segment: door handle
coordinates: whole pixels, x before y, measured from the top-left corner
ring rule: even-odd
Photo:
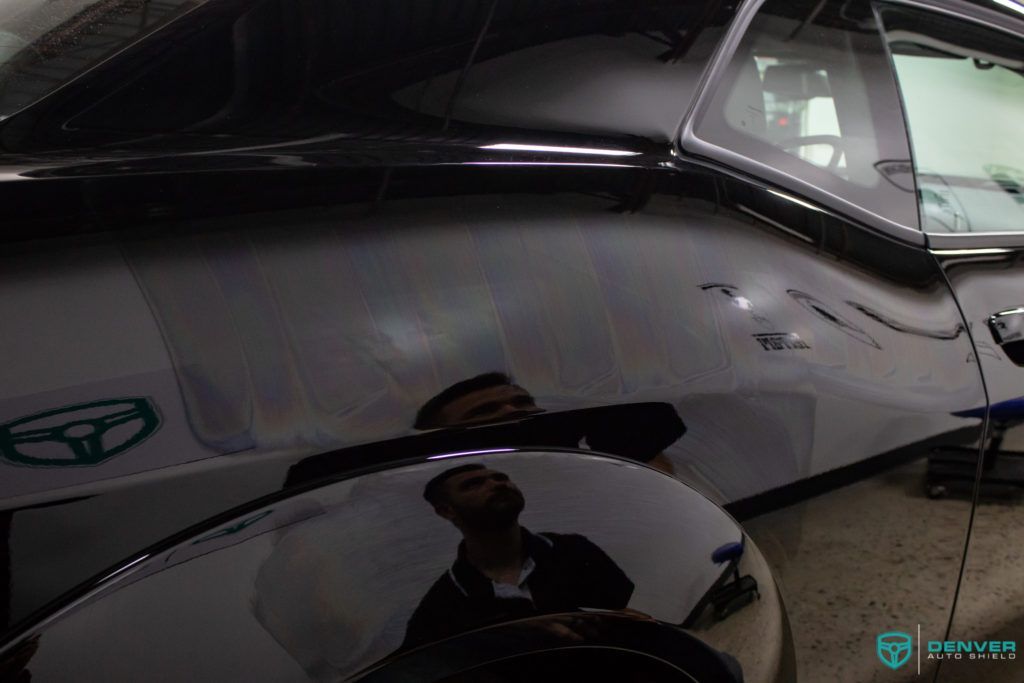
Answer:
[[[992,314],[988,321],[989,327],[995,342],[1001,346],[1011,361],[1019,365],[1024,365],[1024,306]]]

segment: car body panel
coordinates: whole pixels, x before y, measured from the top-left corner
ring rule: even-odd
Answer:
[[[1016,596],[1021,564],[1012,553],[1005,557],[1003,551],[1016,507],[1013,494],[1021,485],[1020,456],[1020,398],[1024,385],[1024,370],[1012,356],[1013,344],[1002,346],[988,323],[994,313],[1015,309],[1024,285],[1024,271],[1019,264],[1019,251],[1008,250],[997,259],[992,256],[944,256],[943,265],[971,327],[976,343],[978,364],[984,375],[990,410],[987,420],[985,456],[975,469],[980,476],[977,506],[950,638],[990,637],[1009,641],[1022,638],[1021,626],[1008,606],[1017,604]],[[944,668],[942,680],[958,680],[967,675],[976,675],[975,670],[967,671],[963,662],[952,661]],[[1000,676],[1003,669],[992,665],[1006,662],[993,662],[981,675]],[[958,473],[961,480],[967,473]]]
[[[360,44],[325,3],[208,3],[9,119],[0,131],[6,149],[0,191],[14,209],[6,225],[2,313],[19,323],[2,341],[4,354],[25,360],[2,367],[0,417],[13,457],[1,460],[7,625],[21,637],[145,548],[252,500],[401,459],[505,447],[582,447],[630,458],[621,443],[659,432],[638,418],[649,405],[667,406],[686,428],[660,449],[676,477],[740,519],[781,582],[803,679],[838,677],[837,663],[815,658],[815,636],[825,625],[851,644],[922,618],[926,636],[943,637],[953,604],[971,506],[946,508],[934,530],[944,551],[913,558],[917,606],[881,609],[873,603],[876,586],[907,580],[905,515],[928,518],[916,494],[881,508],[866,491],[894,468],[920,461],[935,447],[976,447],[987,403],[975,352],[953,271],[924,248],[927,237],[905,225],[893,230],[850,206],[707,150],[673,138],[707,76],[742,36],[731,5],[664,3],[657,14],[629,13],[608,3],[505,11],[503,3],[461,3],[462,14],[388,27],[384,9],[359,15],[368,30],[389,35],[370,67],[346,53],[334,74],[313,56]],[[414,430],[417,408],[454,382],[492,371],[508,372],[545,412],[502,426]],[[804,549],[839,535],[874,562],[870,573],[847,556],[826,561]],[[175,66],[202,81],[176,109],[155,84]],[[73,447],[88,421],[122,431],[116,448]],[[630,436],[616,441],[566,427],[582,413],[602,411],[605,429]],[[180,44],[217,55],[236,30],[235,55],[202,68]],[[286,46],[316,45],[283,54],[253,48],[278,24]],[[649,22],[667,16],[699,26],[689,34],[661,35]],[[151,119],[129,108],[141,102],[163,114]],[[858,616],[840,621],[837,604]],[[821,511],[836,500],[843,513]]]

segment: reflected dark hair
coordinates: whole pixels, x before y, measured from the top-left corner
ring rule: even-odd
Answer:
[[[423,497],[432,505],[436,507],[446,499],[443,493],[444,483],[453,476],[470,471],[486,469],[485,465],[477,463],[471,463],[458,466],[444,471],[432,478],[426,485],[423,492]]]
[[[513,385],[513,381],[507,374],[499,372],[489,372],[455,383],[428,400],[418,411],[413,427],[422,430],[443,426],[440,422],[441,413],[446,406],[457,399],[474,392],[497,386]]]

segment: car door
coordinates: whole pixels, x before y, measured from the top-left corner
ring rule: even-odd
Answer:
[[[978,501],[957,608],[948,640],[1021,642],[1019,581],[1023,568],[1015,552],[1007,552],[1005,544],[1020,515],[1019,491],[1024,482],[1020,454],[1021,396],[1024,392],[1020,329],[1024,272],[1021,262],[1024,228],[1024,196],[1021,191],[1024,143],[1019,122],[1024,109],[1024,24],[1019,7],[1008,3],[1004,12],[948,7],[941,12],[883,5],[882,14],[904,102],[914,153],[923,229],[953,288],[975,342],[977,363],[984,376],[989,404],[986,454],[979,470]],[[1012,680],[1013,664],[1007,652],[996,652],[979,660],[969,655],[954,656],[943,668],[942,680]],[[938,484],[962,489],[974,483],[975,461],[959,451],[937,452],[931,475]]]

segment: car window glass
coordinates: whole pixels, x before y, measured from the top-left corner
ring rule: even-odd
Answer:
[[[996,31],[918,11],[890,8],[883,11],[883,20],[905,106],[913,149],[923,230],[930,232],[956,233],[1024,230],[1024,41],[1015,40]]]
[[[884,45],[867,3],[796,3],[771,0],[758,11],[693,129],[697,137],[768,168],[767,176],[786,182],[806,183],[903,226],[917,227],[912,181],[907,172],[909,152],[895,85],[887,64]]]

